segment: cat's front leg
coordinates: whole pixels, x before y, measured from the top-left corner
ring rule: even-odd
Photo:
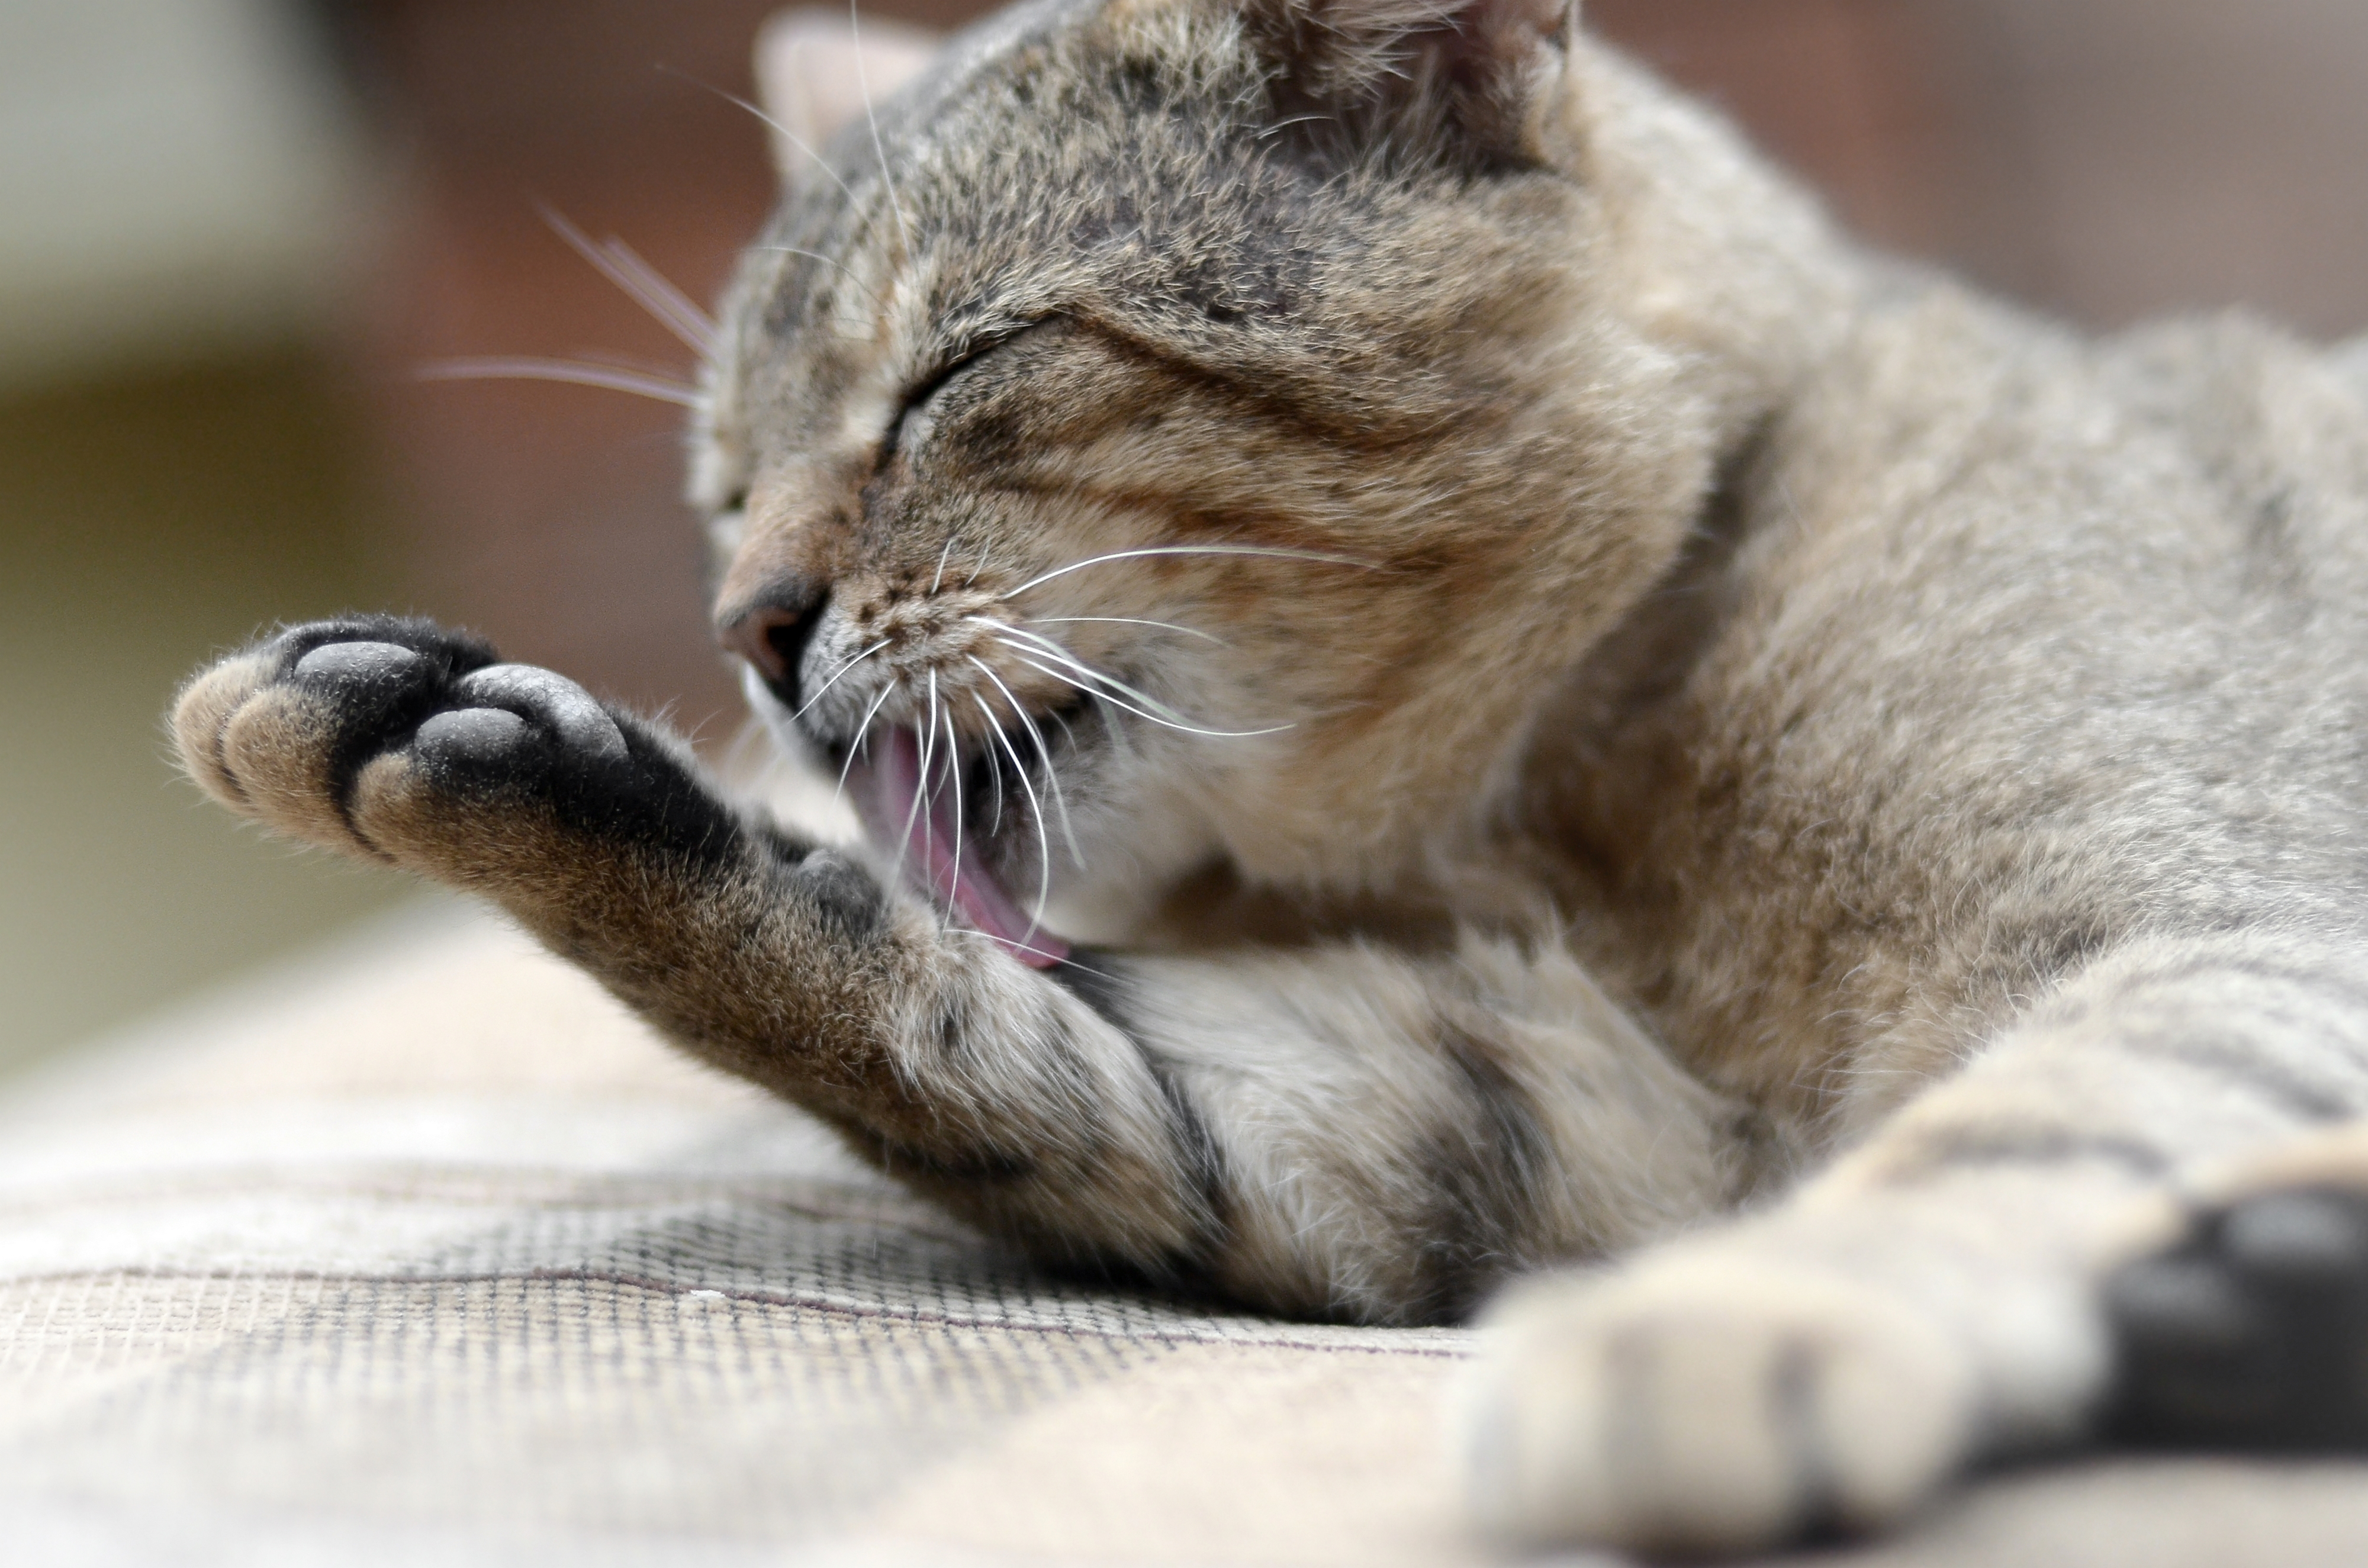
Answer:
[[[1498,1532],[1521,1541],[1705,1551],[1757,1551],[1825,1530],[1873,1528],[1898,1519],[1975,1459],[2066,1443],[2092,1433],[2111,1386],[2114,1353],[2103,1281],[2143,1228],[2162,1216],[2185,1175],[2368,1110],[2368,977],[2348,950],[2271,938],[2155,944],[2099,962],[1776,1210],[1667,1245],[1607,1274],[1548,1277],[1518,1290],[1502,1305],[1468,1421],[1475,1504]]]
[[[1042,1251],[1122,1258],[1146,1267],[1200,1253],[1210,1224],[1197,1137],[1152,1070],[1087,1006],[980,940],[962,940],[850,856],[801,840],[725,801],[677,739],[547,671],[504,664],[482,642],[422,622],[370,617],[298,627],[203,672],[183,690],[172,720],[185,767],[211,795],[275,829],[329,847],[382,860],[489,899],[694,1053],[765,1085],[833,1122],[895,1175],[982,1199],[995,1221]],[[996,1040],[1027,1044],[977,1054],[988,1025]]]
[[[882,881],[856,858],[796,839],[723,801],[671,737],[547,672],[496,664],[491,649],[423,623],[359,619],[296,629],[198,677],[179,701],[175,725],[188,770],[224,802],[298,837],[387,860],[489,898],[694,1052],[817,1112],[890,1174],[1042,1256],[1210,1288],[1252,1304],[1378,1323],[1452,1317],[1515,1269],[1630,1244],[1726,1203],[1748,1176],[1736,1110],[1679,1071],[1557,949],[1473,940],[1462,951],[1422,960],[1362,946],[1170,958],[1085,951],[1046,974]]]

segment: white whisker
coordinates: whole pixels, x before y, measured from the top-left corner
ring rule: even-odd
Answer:
[[[926,761],[923,762],[914,793],[914,797],[899,839],[893,869],[893,881],[901,884],[903,869],[913,835],[913,828],[921,818],[922,809],[928,793]]]
[[[852,203],[855,199],[854,193],[845,181],[820,153],[757,105],[726,90],[662,64],[657,69],[703,89],[747,112],[814,163],[835,183]]]
[[[1016,774],[1029,800],[1040,843],[1040,890],[1035,911],[1031,916],[1030,934],[1042,920],[1044,905],[1049,897],[1050,850],[1046,820],[1042,802],[1029,779],[1027,770],[1007,732],[999,723],[993,728],[1013,763]],[[1030,731],[1046,762],[1049,787],[1053,782],[1049,757],[1033,722],[1015,695],[991,667],[973,655],[964,655],[989,679],[1012,705],[1016,719]]]
[[[1004,949],[1042,958],[1059,967],[1073,968],[1086,973],[1110,978],[1105,972],[1076,961],[1068,955],[1036,947],[1027,943],[960,926],[947,926],[944,934],[990,941]],[[1031,925],[1028,935],[1032,935],[1038,927]]]
[[[1251,738],[1282,733],[1296,726],[1286,725],[1245,732],[1219,732],[1172,721],[1137,708],[1108,691],[1099,690],[1073,677],[1027,657],[1025,653],[1015,652],[1020,662],[1084,693],[1133,713],[1148,722],[1183,733],[1212,738]]]
[[[1018,628],[1008,628],[1004,642],[1017,651],[1036,653],[1041,656],[1050,658],[1090,681],[1108,687],[1121,695],[1131,697],[1162,716],[1182,719],[1165,704],[1149,698],[1076,657],[1051,640],[1025,632]],[[1010,642],[1012,637],[1023,637],[1028,640],[1023,643]]]
[[[1248,732],[1217,732],[1190,725],[1174,708],[1163,701],[1075,656],[1058,642],[1019,627],[1006,627],[1006,633],[1028,639],[1028,646],[1083,675],[1112,691],[1141,704],[1142,716],[1190,733],[1229,738],[1241,738],[1281,733],[1296,725],[1285,725]]]
[[[1082,870],[1084,867],[1084,858],[1076,842],[1064,796],[1056,794],[1056,801],[1061,812],[1063,833],[1073,864]],[[1063,730],[1068,755],[1075,756],[1077,752],[1077,744],[1074,731],[1065,717],[1055,710],[1047,716]],[[1053,764],[1048,755],[1045,759],[1048,777],[1053,774]]]
[[[606,243],[606,253],[618,268],[631,277],[644,292],[635,295],[646,304],[662,304],[686,333],[698,335],[711,351],[720,337],[720,325],[682,290],[622,239],[612,235]]]
[[[1097,715],[1103,725],[1107,743],[1121,756],[1122,766],[1131,767],[1137,761],[1133,743],[1126,727],[1120,722],[1118,710],[1114,707],[1104,705],[1096,709]]]
[[[895,688],[896,683],[894,679],[883,685],[863,718],[854,741],[850,745],[835,790],[834,800],[842,800],[846,782],[856,756],[865,744],[869,730],[874,719]]]
[[[920,759],[919,764],[920,794],[922,798],[933,800],[935,792],[932,772],[936,757],[935,746],[938,708],[937,673],[931,669],[926,692],[925,722],[919,736]],[[934,846],[934,813],[930,812],[923,821],[925,843]]]
[[[1049,744],[1039,727],[1031,723],[1029,729],[1046,774],[1048,789],[1053,798],[1063,838],[1073,865],[1082,869],[1084,864],[1082,854],[1076,838],[1073,823],[1065,800],[1065,792],[1057,776],[1057,769],[1051,756]]]
[[[954,543],[953,538],[950,536],[941,552],[940,559],[938,563],[930,592],[933,596],[939,592],[942,585],[946,564]]]
[[[544,206],[538,209],[545,223],[583,259],[630,297],[678,340],[700,355],[712,354],[717,342],[717,326],[704,312],[629,246],[615,237],[598,244],[553,208]]]
[[[962,778],[962,760],[959,749],[959,738],[948,704],[942,714],[947,734],[947,774],[952,789],[954,841],[951,877],[953,885],[959,888],[965,824]]]
[[[1057,642],[1018,627],[1006,628],[1008,635],[1026,639],[1028,644],[1066,666],[1139,703],[1155,713],[1182,722],[1183,716],[1169,705],[1078,658]]]
[[[654,375],[593,364],[534,358],[485,358],[440,360],[420,367],[416,374],[424,381],[506,380],[545,381],[620,392],[694,409],[704,406],[704,398],[696,386]]]
[[[867,120],[891,210],[896,220],[905,258],[909,261],[913,254],[911,234],[903,213],[880,134],[873,101],[869,88],[860,40],[858,0],[849,0],[850,35],[860,90],[863,100]]]
[[[1166,630],[1207,641],[1221,646],[1231,646],[1221,639],[1204,631],[1164,621],[1137,618],[1076,616],[1073,617],[1030,617],[1027,624],[1076,624],[1082,623],[1138,625]]]
[[[995,803],[993,824],[990,829],[990,837],[999,835],[1001,821],[1004,812],[1004,791],[999,767],[992,767],[989,770],[995,788]],[[999,728],[980,695],[973,689],[970,694],[987,722],[989,732],[995,732]]]
[[[875,307],[884,311],[884,304],[858,274],[842,263],[830,256],[799,247],[773,245],[749,247],[755,250],[770,253],[792,255],[818,262],[835,268],[842,274],[869,298]]]
[[[1218,545],[1199,546],[1155,546],[1109,553],[1080,561],[1049,571],[1008,592],[1004,597],[1013,597],[1050,581],[1087,567],[1123,560],[1162,556],[1231,555],[1269,557],[1350,566],[1369,570],[1376,569],[1376,563],[1348,557],[1265,547]]]
[[[811,710],[831,687],[860,663],[890,645],[892,639],[883,639],[849,659],[837,669],[790,719],[794,722]]]

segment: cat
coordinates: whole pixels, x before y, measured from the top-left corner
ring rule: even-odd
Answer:
[[[1595,40],[1549,0],[1033,0],[965,32],[914,73],[811,25],[779,35],[775,81],[855,84],[836,116],[808,100],[777,117],[795,178],[733,285],[694,428],[691,494],[714,541],[717,625],[772,731],[857,803],[870,846],[826,844],[728,797],[666,729],[431,623],[368,615],[284,630],[193,678],[171,720],[188,771],[218,800],[284,833],[484,894],[689,1051],[804,1106],[899,1179],[1049,1263],[1371,1324],[1483,1317],[1491,1329],[1462,1420],[1474,1515],[1502,1540],[1725,1552],[1896,1522],[1982,1458],[2073,1443],[2104,1424],[2276,1438],[2352,1419],[2331,1381],[2230,1378],[2313,1335],[2341,1355],[2367,1319],[2308,1313],[2368,1278],[2368,373],[2246,319],[2198,320],[2094,342],[1853,245],[1728,128]]]

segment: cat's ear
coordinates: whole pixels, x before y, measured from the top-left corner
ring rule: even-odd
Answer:
[[[785,181],[794,187],[819,175],[819,150],[843,125],[865,114],[868,97],[874,104],[926,67],[937,52],[939,40],[934,34],[890,21],[866,18],[857,27],[849,10],[818,7],[794,9],[777,16],[761,32],[757,48],[756,74],[765,111],[773,123],[775,161]]]
[[[1349,137],[1383,137],[1394,145],[1444,137],[1486,160],[1550,161],[1556,150],[1556,108],[1567,88],[1569,59],[1579,28],[1579,0],[1241,0],[1251,35],[1274,70],[1279,109],[1317,120],[1328,119]]]

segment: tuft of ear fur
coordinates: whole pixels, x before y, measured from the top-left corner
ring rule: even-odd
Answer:
[[[814,6],[790,10],[774,17],[760,33],[756,51],[756,74],[763,106],[775,127],[774,150],[777,165],[785,181],[794,187],[816,175],[820,150],[844,126],[865,115],[868,99],[875,104],[923,70],[937,53],[940,40],[932,33],[887,20],[863,20],[859,28],[849,10]]]
[[[1550,157],[1549,111],[1559,100],[1578,22],[1578,0],[1242,0],[1246,22],[1275,73],[1277,109],[1309,123],[1329,122],[1351,145],[1489,163],[1537,164]]]

